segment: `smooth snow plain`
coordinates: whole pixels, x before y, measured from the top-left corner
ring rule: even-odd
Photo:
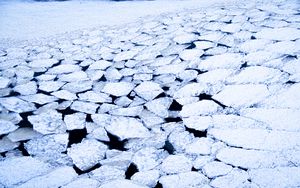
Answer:
[[[167,0],[149,1],[126,1],[116,2],[99,0],[99,1],[80,0],[56,2],[40,2],[16,0],[0,0],[0,42],[0,46],[8,43],[8,41],[17,41],[31,39],[36,39],[81,29],[89,28],[104,25],[119,25],[132,22],[140,18],[147,16],[154,16],[163,13],[186,9],[203,7],[225,3],[233,3],[238,0],[212,0],[208,1],[204,0],[177,0],[171,1]]]

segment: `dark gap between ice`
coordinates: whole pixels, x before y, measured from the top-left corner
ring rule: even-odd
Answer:
[[[122,141],[120,141],[119,137],[108,132],[107,131],[107,136],[108,136],[110,141],[101,141],[109,147],[109,149],[115,149],[121,151],[127,151],[126,147],[125,149],[125,144],[127,141],[126,139]]]
[[[166,93],[162,92],[162,93],[155,97],[154,99],[163,98],[168,96]]]
[[[78,111],[72,110],[69,106],[68,108],[61,110],[56,110],[61,113],[62,113],[63,116],[68,115],[70,115],[75,113]]]
[[[154,188],[163,188],[162,184],[159,182],[158,181]]]
[[[97,81],[103,81],[103,82],[107,81],[106,77],[104,75]]]
[[[39,94],[51,95],[50,92],[45,91],[38,89],[37,92]]]
[[[194,34],[198,36],[202,35],[198,32],[191,32]]]
[[[13,90],[12,89],[7,97],[13,97],[20,96],[20,93],[17,92]]]
[[[93,91],[91,89],[87,89],[82,91],[76,92],[77,97],[79,94],[87,93],[85,92],[89,91]]]
[[[240,166],[236,168],[246,171],[248,171],[248,169],[246,168],[240,167]]]
[[[2,51],[6,54],[2,55],[0,56],[3,57],[7,56],[7,52],[6,51]]]
[[[130,100],[134,100],[135,96],[133,96],[129,94],[127,96]]]
[[[217,47],[222,47],[231,48],[231,47],[224,44],[219,43],[218,42]]]
[[[193,70],[197,71],[198,74],[202,74],[207,72],[209,71],[203,71],[199,69],[186,68],[188,69],[185,70]],[[202,56],[201,55],[201,57],[202,57]]]
[[[111,97],[112,101],[112,102],[110,103],[115,104],[116,99],[118,99],[118,97],[113,95],[108,95]]]
[[[0,140],[6,136],[8,134],[2,134],[4,135],[0,135]]]
[[[86,122],[93,122],[92,117],[91,119],[91,114],[87,114],[86,118]]]
[[[35,103],[36,108],[39,108],[44,106],[45,105],[47,104],[43,104]]]
[[[168,153],[172,155],[173,153],[174,155],[175,149],[171,143],[167,140],[166,142],[165,140],[165,144],[162,149],[166,150]]]
[[[149,33],[142,31],[141,34],[147,35],[151,35]],[[127,0],[111,0],[114,1],[129,1]],[[128,0],[130,1],[132,0]]]
[[[175,81],[181,82],[184,81],[180,78],[178,78],[176,77]]]
[[[82,69],[82,71],[86,71],[89,67],[90,66],[83,66]]]
[[[33,112],[26,112],[18,114],[22,117],[22,120],[18,123],[19,127],[27,127],[31,128],[33,127],[32,125],[28,120],[28,116],[34,115],[33,114]]]
[[[292,81],[288,80],[290,81],[288,81],[284,84],[291,84],[291,85],[296,83],[298,82]]]
[[[75,64],[80,64],[84,61],[82,60],[74,60],[78,63]]]
[[[182,122],[182,119],[179,117],[168,117],[164,119],[166,123],[175,122]]]
[[[169,108],[170,111],[181,111],[182,109],[182,105],[180,104],[175,100],[173,100],[173,101]]]
[[[192,49],[196,48],[196,44],[195,46],[194,42],[192,42],[186,45],[190,45],[184,49]]]
[[[55,67],[61,64],[63,60],[59,60],[59,61],[51,66],[52,67],[46,68],[49,69]]]
[[[208,58],[209,57],[214,56],[209,54],[208,54],[203,54],[200,58],[200,59],[204,60]],[[206,52],[206,51],[210,49],[205,49],[204,51]]]
[[[243,63],[240,67],[240,69],[248,67],[248,65],[246,61],[245,63]]]
[[[208,94],[203,93],[199,95],[199,99],[200,101],[203,100],[210,100],[214,102],[223,108],[226,108],[227,106],[212,98],[212,95],[208,95]]]
[[[85,137],[86,139],[87,133],[87,132],[86,128],[82,129],[76,129],[67,131],[69,134],[69,138],[68,147],[71,147],[72,144],[80,143]]]
[[[139,172],[137,166],[133,163],[131,163],[127,169],[125,173],[125,177],[126,179],[130,179],[135,173]]]
[[[80,170],[79,168],[74,165],[73,164],[73,168],[78,175],[85,174],[90,172],[102,166],[98,163],[99,164],[97,164],[89,169],[87,170],[83,170],[85,171]]]
[[[190,80],[189,83],[197,83],[198,82],[197,79],[192,79],[194,80]]]
[[[25,148],[24,143],[25,142],[21,142],[17,149],[20,151],[21,151],[22,155],[25,156],[30,156],[30,155]]]
[[[199,137],[199,138],[203,137],[207,137],[207,131],[200,131],[186,127],[186,131],[188,131],[188,132],[193,134],[195,137]]]
[[[230,21],[226,21],[223,23],[227,24],[231,24],[232,22],[232,20],[228,20]]]
[[[198,172],[198,170],[196,168],[192,167],[191,171],[195,171]]]
[[[42,75],[46,72],[44,71],[40,72],[34,72],[33,78],[34,76],[34,78]]]
[[[55,101],[60,104],[61,103],[65,102],[67,100],[62,99],[59,99]]]
[[[132,43],[135,47],[141,46],[145,46],[144,45],[136,43]]]
[[[282,61],[287,62],[288,61],[297,60],[298,59],[296,55],[286,55],[283,59]]]

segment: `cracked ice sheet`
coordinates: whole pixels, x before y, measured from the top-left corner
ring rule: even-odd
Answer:
[[[252,105],[256,104],[264,99],[270,95],[270,93],[266,86],[267,85],[259,84],[248,84],[244,85],[228,85],[221,91],[212,97],[216,100],[227,106],[230,106],[236,108],[248,107]]]
[[[231,165],[244,168],[247,169],[268,168],[272,168],[280,166],[288,166],[290,162],[291,163],[295,162],[295,161],[286,155],[290,154],[287,151],[284,155],[280,152],[267,151],[259,150],[250,150],[246,149],[234,148],[228,147],[230,148],[225,148],[220,150],[217,154],[216,156],[219,160]]]
[[[215,138],[224,142],[231,146],[244,148],[251,149],[265,150],[272,151],[281,151],[291,149],[295,149],[299,150],[300,142],[299,135],[300,137],[300,132],[275,131],[272,131],[264,129],[255,129],[239,128],[231,130],[232,129],[213,129],[215,128],[209,130],[209,134]]]
[[[124,185],[140,187],[144,185],[171,187],[269,187],[271,174],[275,174],[280,186],[298,186],[298,175],[293,174],[291,179],[284,178],[291,173],[298,173],[300,160],[299,127],[299,83],[297,83],[299,40],[295,33],[299,27],[297,9],[288,2],[277,2],[273,5],[257,3],[255,7],[247,3],[240,8],[235,6],[217,7],[201,10],[177,12],[156,18],[149,17],[137,23],[115,28],[104,27],[58,36],[49,43],[33,46],[26,44],[25,47],[0,50],[1,72],[0,107],[3,124],[0,162],[28,154],[38,160],[50,163],[55,169],[21,181],[22,186],[34,186],[39,180],[52,187],[77,183],[81,184],[107,187]],[[271,39],[259,39],[255,33],[262,33],[266,27],[281,33]],[[64,177],[56,181],[51,181],[60,173],[67,173]],[[281,31],[292,31],[290,37]],[[138,54],[125,54],[136,49]],[[83,174],[76,178],[74,170]],[[259,177],[266,176],[267,182]],[[73,164],[79,169],[72,169]],[[25,130],[26,134],[19,136]],[[30,167],[34,173],[35,168]]]
[[[300,168],[298,167],[279,167],[277,168],[271,168],[254,169],[249,171],[249,174],[253,182],[261,187],[271,188],[274,187],[298,187],[300,184]]]

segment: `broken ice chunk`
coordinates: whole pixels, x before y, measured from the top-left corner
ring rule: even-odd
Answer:
[[[137,86],[134,90],[137,94],[138,95],[143,98],[149,101],[150,100],[152,100],[161,93],[163,92],[163,89],[161,89],[160,85],[154,82],[142,82],[141,84]]]
[[[203,174],[197,172],[193,172],[193,171],[191,172],[185,172],[174,175],[172,175],[162,176],[159,180],[163,187],[186,187],[205,187],[209,182],[208,178],[203,175]]]
[[[20,141],[29,140],[40,137],[43,135],[35,131],[31,128],[23,127],[24,128],[20,128],[13,132],[12,132],[7,136],[12,142],[16,142]]]
[[[178,173],[187,172],[191,171],[192,167],[192,162],[186,157],[183,155],[179,154],[177,155],[171,155],[169,156],[162,162],[161,169],[164,173],[170,174],[174,174]]]
[[[143,138],[151,136],[149,131],[146,127],[145,128],[141,122],[134,118],[124,117],[113,117],[110,124],[107,124],[105,127],[108,132],[119,137],[120,140],[122,140],[130,138]]]
[[[12,132],[18,128],[18,126],[14,125],[11,121],[7,121],[7,120],[0,119],[0,135],[6,134]]]
[[[20,143],[18,142],[12,142],[9,138],[8,139],[6,135],[5,138],[4,136],[1,140],[0,138],[0,153],[1,153],[5,152],[10,151],[18,147]]]
[[[29,102],[26,102],[16,97],[9,97],[5,98],[0,98],[0,104],[6,108],[7,109],[14,112],[20,113],[32,111],[36,110],[36,108],[34,104]]]
[[[220,111],[221,106],[220,106],[216,103],[212,101],[208,100],[203,100],[195,103],[188,104],[183,106],[182,109],[179,114],[183,117],[187,117],[201,115],[210,115],[216,113],[219,109]]]
[[[73,93],[70,92],[66,90],[61,90],[53,92],[50,94],[58,98],[68,100],[73,100],[77,99],[77,96]]]
[[[229,165],[225,164],[226,163],[215,161],[213,161],[205,165],[202,169],[205,174],[210,178],[215,178],[215,177],[228,174],[233,168]]]
[[[33,178],[23,184],[20,185],[19,188],[25,188],[29,187],[33,188],[48,187],[46,188],[55,187],[60,187],[70,182],[78,176],[74,169],[71,167],[66,166],[62,166],[54,170],[47,174]]]
[[[46,68],[51,67],[55,64],[59,62],[58,60],[54,59],[36,59],[38,60],[34,60],[28,64],[30,67],[37,68]]]
[[[62,114],[61,114],[54,110],[49,110],[36,115],[28,116],[28,120],[33,126],[34,130],[35,130],[43,134],[62,133],[66,132],[66,128],[65,124],[62,119]]]
[[[117,83],[107,83],[102,90],[102,92],[110,94],[116,96],[124,96],[129,94],[135,86],[133,83],[125,82],[119,82]]]
[[[82,129],[85,127],[86,119],[86,114],[82,113],[73,113],[75,114],[65,115],[64,119],[65,125],[66,123],[67,130]]]
[[[9,84],[10,83],[10,79],[2,77],[0,77],[0,89],[6,88]]]
[[[37,176],[43,175],[51,170],[50,165],[47,164],[31,157],[17,157],[15,158],[8,158],[4,160],[0,161],[0,184],[3,184],[4,186],[11,187],[15,185],[20,183],[25,182]]]
[[[91,168],[97,164],[104,158],[106,150],[107,150],[107,146],[100,142],[96,140],[92,139],[84,139],[81,143],[75,144],[72,145],[68,150],[68,155],[72,158],[73,162],[79,169],[83,171],[87,170]]]
[[[89,114],[95,114],[97,109],[99,106],[99,105],[94,103],[88,102],[78,101],[74,101],[72,105],[71,104],[71,109],[76,111],[83,112]]]
[[[257,103],[261,101],[271,94],[270,93],[266,86],[261,84],[256,84],[258,85],[252,84],[247,84],[245,85],[231,85],[225,86],[225,88],[220,92],[212,97],[214,99],[218,101],[227,106],[230,106],[236,108],[248,107]]]

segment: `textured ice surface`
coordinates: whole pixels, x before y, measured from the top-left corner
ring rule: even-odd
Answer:
[[[188,104],[183,106],[182,110],[180,113],[181,116],[183,117],[187,117],[201,115],[209,115],[213,114],[218,111],[218,110],[220,107],[219,105],[212,101],[207,100],[203,100],[195,103]]]
[[[1,118],[0,123],[0,135],[6,134],[12,132],[18,128],[18,127],[11,122],[6,120],[2,120]]]
[[[266,98],[270,93],[265,85],[260,84],[254,85],[256,84],[246,84],[244,85],[231,85],[225,86],[225,88],[220,92],[213,96],[214,99],[218,101],[227,106],[230,106],[236,108],[246,107],[250,107],[252,105],[256,104]]]
[[[104,87],[102,91],[102,92],[110,94],[116,96],[123,96],[129,94],[134,87],[134,84],[126,82],[121,82],[117,83],[107,83]]]
[[[34,130],[35,130],[43,134],[60,133],[66,132],[65,131],[66,129],[65,124],[62,119],[62,114],[61,114],[54,110],[50,110],[48,111],[47,111],[37,115],[33,115],[28,117],[28,121],[33,125]]]
[[[114,117],[113,119],[112,117],[111,123],[106,125],[105,127],[107,131],[114,135],[118,136],[120,140],[122,140],[130,138],[142,138],[150,136],[150,133],[147,128],[145,128],[141,122],[136,119],[127,117]]]
[[[191,170],[192,166],[192,164],[190,160],[184,156],[182,155],[170,155],[162,162],[162,166],[161,167],[163,172],[169,174],[174,174],[182,172],[187,172]]]
[[[82,171],[87,170],[95,165],[100,162],[100,160],[104,158],[105,154],[106,149],[107,151],[107,146],[102,143],[97,141],[93,139],[85,139],[87,140],[83,140],[83,142],[76,144],[72,145],[72,147],[68,150],[68,154],[72,159],[74,163],[79,169],[84,170]]]
[[[31,157],[18,157],[16,158],[11,158],[4,160],[0,162],[0,170],[1,168],[0,175],[0,182],[5,186],[10,187],[17,184],[26,182],[27,181],[36,176],[39,176],[44,174],[50,171],[51,167],[47,164],[35,159]]]
[[[134,90],[137,94],[138,95],[146,100],[152,100],[158,95],[163,92],[159,84],[152,82],[142,82],[141,84],[137,86]]]
[[[299,21],[299,7],[294,0],[282,1],[252,1],[219,4],[201,9],[195,7],[202,3],[194,1],[194,10],[185,10],[168,13],[154,17],[149,16],[132,23],[119,26],[102,26],[68,33],[34,41],[25,41],[21,44],[10,44],[14,47],[0,48],[0,187],[162,187],[166,188],[187,187],[221,188],[242,187],[299,187],[300,145],[300,116]],[[189,4],[192,0],[176,2],[156,1],[114,3],[116,8],[121,5],[154,4]],[[87,2],[81,2],[81,18],[90,13],[84,9]],[[75,2],[48,3],[56,6]],[[135,12],[152,10],[136,8]],[[39,3],[42,9],[45,3]],[[83,21],[77,19],[79,25]]]
[[[56,169],[47,174],[42,176],[36,177],[17,187],[20,187],[18,188],[34,187],[38,188],[39,187],[45,187],[49,188],[54,187],[58,187],[68,183],[77,177],[77,175],[73,168],[69,167],[60,167]]]

